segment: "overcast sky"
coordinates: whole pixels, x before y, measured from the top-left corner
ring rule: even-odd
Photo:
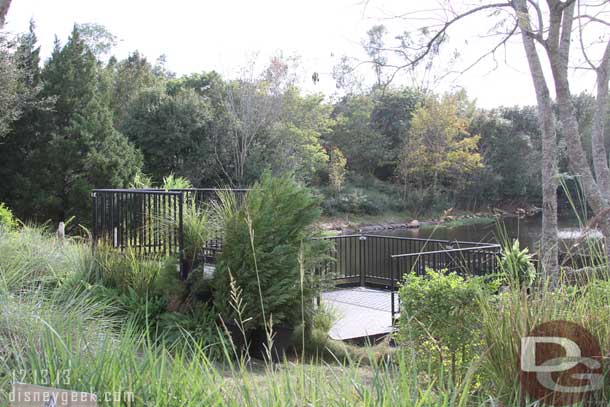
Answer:
[[[373,0],[365,7],[357,0],[213,0],[209,1],[165,0],[13,0],[8,16],[6,29],[13,32],[26,31],[31,17],[36,21],[39,40],[45,57],[50,54],[55,34],[64,43],[75,22],[102,24],[121,40],[113,54],[120,58],[137,49],[153,61],[161,54],[166,54],[169,69],[179,74],[214,70],[231,77],[247,59],[257,52],[261,61],[280,51],[287,55],[298,55],[301,59],[302,86],[308,91],[320,91],[332,96],[336,87],[330,73],[342,55],[363,56],[360,43],[369,28],[385,16],[416,8],[427,3],[417,0]],[[498,67],[490,60],[456,79],[430,84],[433,89],[442,92],[457,86],[465,88],[481,107],[536,103],[523,52],[519,43],[515,41],[502,55]],[[456,43],[452,46],[461,51],[465,60],[475,58],[482,48],[481,43],[467,31],[484,25],[486,17],[475,17],[453,33]],[[573,81],[574,91],[593,90],[595,83],[577,72]],[[320,72],[320,83],[314,86],[310,79],[312,72]],[[385,21],[396,29],[401,28],[399,23]]]

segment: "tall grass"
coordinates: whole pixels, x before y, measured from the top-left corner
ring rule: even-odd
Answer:
[[[596,274],[578,286],[563,280],[551,288],[546,282],[537,282],[530,291],[519,288],[491,296],[483,296],[478,300],[481,350],[460,379],[447,381],[448,373],[423,352],[401,347],[386,358],[371,348],[363,348],[361,358],[351,358],[349,353],[324,360],[303,354],[297,359],[278,364],[258,362],[236,357],[233,346],[221,335],[217,336],[222,357],[212,358],[210,348],[189,331],[176,328],[183,340],[168,342],[153,335],[115,311],[116,304],[86,287],[103,279],[127,280],[129,286],[141,285],[145,291],[156,266],[128,256],[118,259],[100,249],[94,257],[88,245],[74,238],[59,242],[50,233],[39,228],[24,228],[0,235],[0,398],[6,401],[12,381],[18,381],[97,393],[102,406],[134,405],[143,406],[426,406],[519,405],[529,402],[520,391],[517,358],[520,338],[537,325],[548,320],[565,319],[581,324],[597,338],[604,352],[610,350],[610,285],[606,275]],[[139,264],[126,269],[113,265],[113,261]],[[319,326],[328,325],[328,316],[320,314]],[[331,355],[339,348],[329,343],[327,352]],[[608,393],[598,396],[608,401]]]
[[[302,406],[351,405],[364,406],[442,406],[465,405],[472,400],[469,385],[439,390],[434,379],[436,373],[417,370],[407,357],[399,354],[391,361],[373,354],[368,355],[366,364],[358,360],[330,363],[319,360],[295,360],[281,364],[267,364],[234,359],[230,344],[219,336],[225,357],[219,360],[210,360],[208,348],[186,331],[182,332],[183,340],[172,344],[157,339],[114,312],[112,300],[105,301],[91,290],[74,288],[86,277],[114,270],[99,268],[100,259],[93,256],[89,247],[81,242],[69,239],[61,243],[43,229],[25,228],[0,237],[0,263],[2,278],[0,292],[0,398],[7,401],[12,381],[17,381],[97,393],[101,405],[178,406]]]

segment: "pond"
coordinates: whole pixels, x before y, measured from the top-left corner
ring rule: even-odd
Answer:
[[[502,227],[510,239],[519,239],[521,247],[528,247],[533,251],[536,247],[541,235],[542,216],[540,215],[520,218],[516,217],[506,217],[494,222],[467,224],[460,224],[453,226],[431,225],[424,225],[418,229],[400,229],[384,231],[377,233],[381,235],[449,240],[453,240],[477,242],[498,242],[498,232]],[[579,232],[579,223],[577,218],[573,215],[564,214],[559,216],[559,230],[560,238],[568,238]]]

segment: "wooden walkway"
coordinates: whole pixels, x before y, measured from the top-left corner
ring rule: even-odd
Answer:
[[[348,340],[383,335],[392,332],[391,299],[391,291],[359,287],[353,287],[326,292],[321,295],[322,304],[335,314],[335,321],[329,332],[330,338],[336,340]],[[396,295],[394,300],[398,310],[398,300]]]

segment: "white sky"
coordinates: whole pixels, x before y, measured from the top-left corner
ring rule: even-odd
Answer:
[[[101,23],[122,41],[113,53],[120,59],[136,49],[143,53],[153,62],[160,54],[166,54],[169,69],[179,74],[214,70],[231,77],[254,53],[258,53],[262,64],[269,56],[280,51],[285,55],[298,55],[301,59],[302,86],[308,91],[319,91],[331,95],[336,89],[330,73],[342,55],[362,56],[360,43],[369,28],[385,15],[428,5],[430,0],[371,0],[366,8],[359,0],[212,0],[204,1],[172,0],[13,0],[8,15],[6,29],[13,32],[27,31],[30,17],[36,21],[39,40],[45,58],[50,54],[55,34],[65,43],[74,23]],[[519,43],[508,46],[507,58],[510,67],[502,61],[497,69],[490,72],[491,60],[450,83],[446,81],[432,84],[432,88],[439,92],[449,90],[453,86],[463,86],[481,107],[536,103],[522,48]],[[482,47],[476,38],[463,42],[469,35],[467,31],[485,22],[484,17],[469,20],[459,32],[452,33],[459,41],[452,45],[463,53],[465,59],[476,57]],[[593,90],[595,83],[577,73],[573,82],[573,91]],[[321,81],[315,87],[310,80],[312,72],[319,72]]]

